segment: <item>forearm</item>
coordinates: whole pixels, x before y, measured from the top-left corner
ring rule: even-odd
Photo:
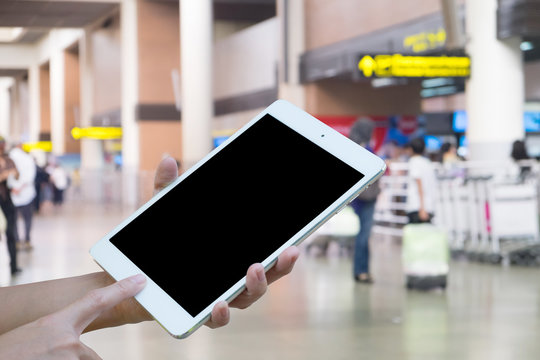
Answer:
[[[8,287],[0,288],[0,334],[4,333],[20,326],[57,311],[65,307],[85,295],[88,291],[106,286],[114,282],[114,280],[104,272],[99,272],[81,276],[48,281]]]

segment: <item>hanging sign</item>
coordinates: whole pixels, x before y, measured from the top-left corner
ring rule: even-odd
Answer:
[[[369,55],[362,56],[358,64],[358,69],[365,78],[387,78],[391,77],[412,78],[451,77],[468,77],[470,74],[470,58],[465,56],[407,56],[399,54],[394,54],[390,55],[377,55],[373,56]]]
[[[74,127],[71,131],[72,137],[77,140],[82,138],[86,138],[102,140],[120,139],[122,136],[122,127],[90,127],[84,128]]]
[[[23,143],[22,147],[24,151],[29,152],[37,150],[40,150],[46,152],[51,152],[52,150],[52,142],[50,141],[39,141],[37,142],[31,142]]]

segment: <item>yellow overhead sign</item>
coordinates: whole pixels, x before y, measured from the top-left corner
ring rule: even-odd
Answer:
[[[446,40],[446,33],[443,28],[439,28],[436,32],[423,32],[407,36],[404,38],[403,43],[404,48],[408,50],[412,50],[412,52],[417,53],[440,48],[444,47]]]
[[[86,138],[102,140],[119,139],[122,137],[122,127],[90,127],[84,128],[74,127],[71,132],[73,138],[77,140],[82,138]]]
[[[52,142],[50,141],[39,141],[37,142],[31,142],[23,143],[22,147],[24,151],[29,152],[37,150],[40,150],[46,152],[51,152],[52,150]]]
[[[373,76],[378,77],[406,77],[410,78],[433,77],[468,77],[470,74],[470,57],[460,56],[406,56],[399,54],[392,55],[377,55],[373,57],[369,55],[363,56],[357,65],[359,69],[365,77],[370,78]]]

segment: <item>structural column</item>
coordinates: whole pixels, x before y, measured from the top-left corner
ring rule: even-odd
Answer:
[[[180,25],[181,47],[181,82],[182,140],[182,148],[184,167],[188,168],[203,157],[212,149],[211,132],[211,123],[213,115],[212,66],[212,0],[180,0]]]
[[[58,49],[54,49],[50,59],[50,108],[51,130],[51,138],[54,155],[62,155],[65,151],[64,131],[65,121],[65,76],[64,55],[62,50]]]
[[[86,29],[83,36],[81,38],[79,47],[80,53],[80,127],[88,127],[92,125],[92,115],[94,112],[94,86],[93,79],[91,30]],[[101,140],[81,138],[81,165],[82,169],[87,170],[101,169],[104,163],[103,156],[103,148]]]
[[[14,81],[10,78],[0,78],[0,136],[5,137],[9,135],[11,114],[11,104],[10,93],[9,89],[13,86]]]
[[[35,142],[39,140],[40,124],[40,111],[41,107],[40,100],[40,70],[38,64],[33,64],[29,69],[28,79],[29,87],[29,116],[28,141]]]
[[[279,93],[279,98],[285,99],[304,109],[305,107],[305,94],[304,87],[300,83],[299,68],[300,56],[305,50],[304,0],[282,0],[278,2],[278,11],[281,22],[281,57]]]
[[[466,105],[468,116],[468,124],[467,137],[469,145],[468,159],[483,161],[507,159],[510,155],[512,141],[524,138],[523,112],[524,92],[524,69],[520,47],[520,38],[514,38],[502,41],[497,39],[497,27],[496,20],[497,0],[468,0],[466,4],[466,27],[469,39],[466,50],[471,57],[471,76],[466,85]]]
[[[136,205],[138,200],[138,194],[139,142],[139,129],[137,124],[135,111],[138,98],[138,54],[137,29],[138,25],[137,20],[137,0],[123,0],[121,6],[121,41],[122,65],[121,69],[122,73],[121,87],[122,91],[121,112],[121,117],[123,136],[122,136],[123,186],[123,198],[125,203],[129,205]]]

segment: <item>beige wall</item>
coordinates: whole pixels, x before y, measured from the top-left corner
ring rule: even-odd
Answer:
[[[140,144],[141,148],[140,169],[151,171],[156,169],[164,154],[168,154],[178,160],[182,159],[181,147],[179,145],[181,142],[181,123],[174,121],[144,121],[139,122],[140,130]]]
[[[379,88],[374,88],[368,83],[355,83],[347,81],[329,80],[306,85],[306,110],[310,113],[316,115],[393,115],[397,114],[412,115],[420,113],[420,84],[401,86],[394,86]]]
[[[441,10],[441,0],[409,0],[405,1],[385,0],[370,1],[366,0],[305,0],[306,50],[309,50],[365,34],[436,12]]]
[[[215,20],[213,26],[213,40],[217,42],[220,40],[228,37],[239,31],[240,31],[254,25],[254,22],[240,21],[233,22],[229,21]]]
[[[65,85],[64,89],[65,91],[65,124],[64,128],[65,136],[65,153],[80,153],[80,141],[74,139],[71,135],[72,128],[76,126],[80,126],[80,81],[79,54],[69,51],[64,51],[65,79],[64,77]]]
[[[179,7],[178,2],[168,3],[139,1],[138,18],[139,83],[139,103],[171,103],[175,101],[171,76],[171,70],[180,68],[180,52]]]
[[[276,86],[276,69],[278,58],[278,41],[279,31],[277,18],[272,18],[235,33],[234,34],[215,43],[214,48],[214,98],[219,99],[248,93],[258,90],[271,88]]]
[[[255,109],[232,113],[219,116],[215,117],[212,128],[213,135],[222,134],[228,134],[237,130],[247,123],[254,117],[261,112],[265,108],[259,108]]]
[[[94,31],[91,37],[92,51],[92,68],[94,80],[94,107],[93,105],[94,114],[98,114],[109,111],[121,108],[121,51],[120,28],[120,19],[118,15],[112,18],[112,22],[110,26],[106,28],[101,28]]]

